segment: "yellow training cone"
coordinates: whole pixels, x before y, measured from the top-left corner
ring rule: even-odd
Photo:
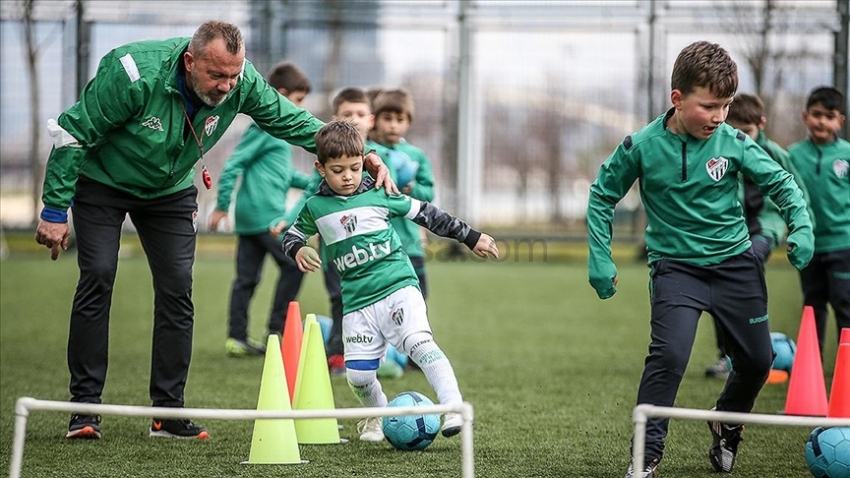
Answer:
[[[297,410],[326,410],[335,408],[328,366],[320,326],[314,314],[307,314],[305,323],[303,339],[293,402],[293,408]],[[324,419],[303,419],[295,420],[295,426],[298,444],[334,444],[347,443],[347,440],[340,440],[338,424],[334,417]]]
[[[307,462],[301,460],[294,422],[292,419],[259,419],[255,421],[249,460],[242,464],[301,464]],[[286,379],[280,349],[279,337],[275,334],[269,334],[257,410],[291,411]]]

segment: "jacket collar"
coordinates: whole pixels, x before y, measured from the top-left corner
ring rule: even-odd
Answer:
[[[370,176],[365,176],[362,180],[360,185],[356,191],[349,196],[353,196],[361,194],[373,188],[375,184],[375,180]],[[327,183],[327,181],[323,179],[320,184],[318,190],[316,194],[323,196],[340,196],[333,191]]]

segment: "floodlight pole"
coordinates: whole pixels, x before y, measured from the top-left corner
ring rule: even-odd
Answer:
[[[458,25],[459,29],[458,98],[457,183],[458,215],[472,224],[479,223],[480,200],[482,189],[482,174],[480,149],[481,127],[475,116],[476,100],[474,92],[473,47],[473,34],[471,30],[469,12],[472,7],[470,0],[460,0],[459,5]]]

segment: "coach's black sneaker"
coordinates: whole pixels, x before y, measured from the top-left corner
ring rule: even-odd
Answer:
[[[634,470],[633,464],[630,460],[630,462],[625,478],[653,478],[655,477],[654,473],[660,461],[660,458],[653,458],[651,459],[645,460],[645,467],[641,470]]]
[[[94,415],[72,414],[70,420],[66,438],[73,439],[97,439],[101,438],[100,426],[101,418],[99,415]]]
[[[713,442],[708,454],[710,462],[717,472],[728,473],[732,471],[734,465],[739,443],[743,441],[742,434],[744,428],[743,425],[731,426],[714,421],[709,421],[708,425],[711,431],[713,438]]]
[[[153,418],[149,436],[154,437],[180,438],[185,439],[198,439],[202,440],[211,438],[209,433],[203,428],[186,419],[159,419]]]

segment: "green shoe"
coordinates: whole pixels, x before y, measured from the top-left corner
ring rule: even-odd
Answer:
[[[231,357],[261,356],[265,354],[265,346],[257,343],[249,339],[247,341],[243,341],[233,338],[228,338],[225,344],[226,354]]]

